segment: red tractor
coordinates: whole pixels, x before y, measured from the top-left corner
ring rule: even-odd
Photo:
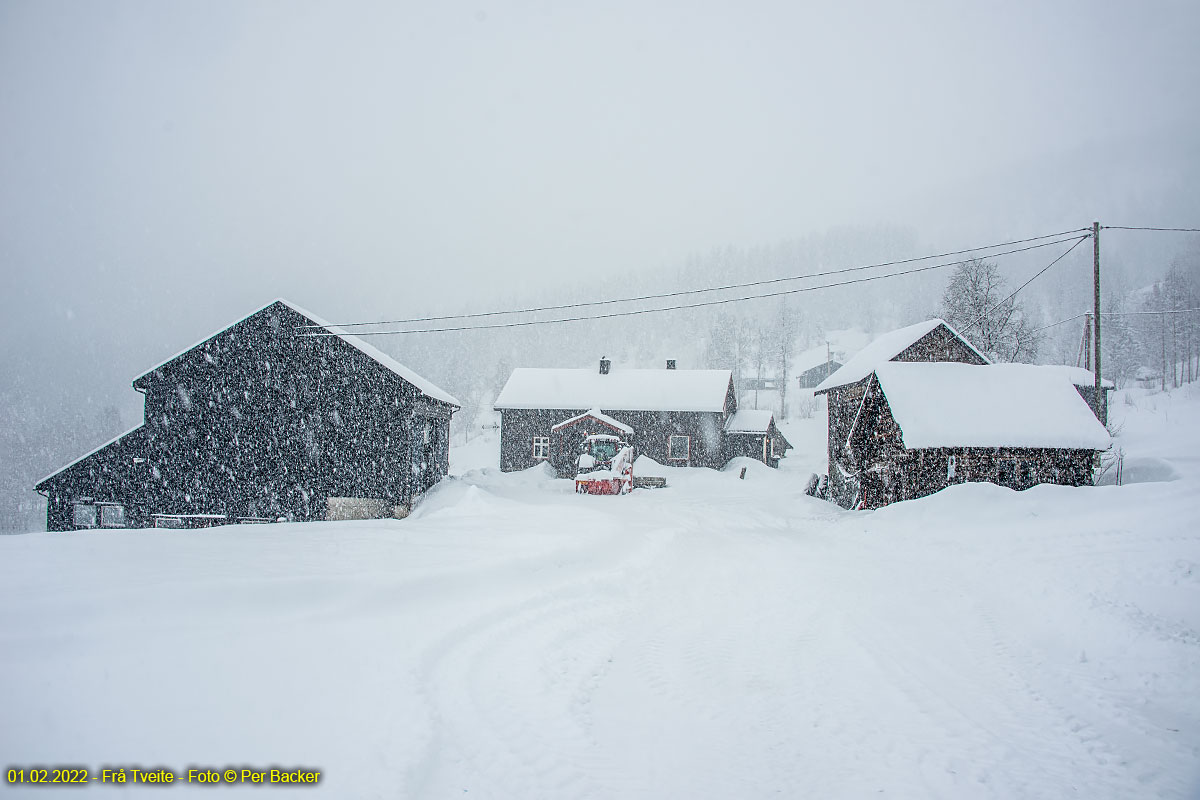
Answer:
[[[633,448],[617,436],[605,434],[589,435],[581,445],[581,452],[577,459],[575,484],[576,492],[581,494],[614,495],[630,493],[633,486]]]

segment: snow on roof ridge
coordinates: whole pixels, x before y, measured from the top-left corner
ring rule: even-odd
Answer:
[[[969,365],[956,362],[888,362],[879,365],[874,371],[898,426],[906,449],[949,447],[1039,447],[1105,450],[1111,445],[1111,437],[1064,373],[1028,364]]]
[[[878,336],[819,384],[813,391],[819,392],[857,382],[870,375],[876,366],[889,361],[940,326],[945,326],[949,332],[964,343],[972,351],[987,363],[992,363],[951,325],[941,318],[932,318],[927,320],[887,332]]]
[[[397,375],[416,386],[420,391],[433,399],[443,401],[461,408],[462,404],[455,397],[360,338],[351,334],[303,308],[282,297],[277,297],[268,303],[200,339],[196,342],[141,373],[132,383],[136,384],[157,370],[183,356],[216,336],[277,304],[283,305],[340,338]]]
[[[558,423],[552,427],[552,431],[562,428],[588,417],[591,417],[603,423],[630,434],[634,432],[631,427],[619,421],[604,413],[598,408],[593,408],[589,410]]]
[[[58,469],[35,482],[34,486],[35,488],[50,479],[85,460],[93,455],[124,438],[136,432],[144,426],[144,420],[126,431],[105,442]]]

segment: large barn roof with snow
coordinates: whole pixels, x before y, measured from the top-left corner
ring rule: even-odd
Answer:
[[[605,375],[594,369],[515,368],[493,405],[495,409],[602,409],[606,411],[659,411],[722,412],[733,378],[730,370],[623,369],[614,367]]]
[[[429,398],[442,402],[461,407],[461,403],[455,397],[360,338],[324,320],[320,317],[282,298],[278,298],[272,302],[237,321],[209,335],[148,370],[132,382],[136,387],[156,372],[184,357],[211,339],[254,316],[276,305],[282,306],[307,319],[316,327],[325,330],[319,332],[332,334],[364,354],[374,361],[414,386]]]
[[[889,332],[876,338],[817,386],[813,391],[820,392],[857,382],[869,376],[877,366],[890,361],[939,327],[943,327],[987,364],[991,362],[944,320],[935,318]]]
[[[1106,449],[1111,445],[1110,435],[1062,372],[1024,364],[972,365],[944,362],[885,362],[874,370],[907,449],[979,447]]]

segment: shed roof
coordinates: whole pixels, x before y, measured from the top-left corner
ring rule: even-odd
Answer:
[[[989,359],[981,353],[950,325],[940,318],[934,318],[883,334],[872,341],[814,389],[818,392],[857,382],[870,375],[878,365],[888,362],[940,326],[944,327],[986,363],[990,363]]]
[[[731,370],[613,369],[606,376],[592,369],[516,368],[495,401],[494,409],[579,409],[600,408],[610,411],[659,411],[720,412],[724,410],[726,398],[732,379]]]
[[[894,418],[901,429],[904,446],[909,449],[945,447],[1025,447],[1079,449],[1107,449],[1111,443],[1110,435],[1062,372],[1021,364],[973,365],[944,362],[886,362],[874,370]]]
[[[112,446],[118,445],[133,435],[143,432],[144,423],[140,421],[137,425],[105,442],[37,481],[34,486],[35,491],[40,491],[42,486],[51,479],[79,464],[89,458]]]
[[[763,410],[757,409],[741,409],[731,416],[725,424],[725,433],[739,433],[764,434],[768,432],[773,422],[773,412],[768,409]]]
[[[1076,386],[1085,387],[1095,387],[1095,375],[1092,371],[1079,367],[1064,365],[1042,365],[1041,369],[1056,371],[1061,373]],[[1115,388],[1115,383],[1108,379],[1102,379],[1102,388],[1111,389]]]
[[[556,431],[575,424],[585,419],[592,418],[618,431],[631,435],[634,433],[633,429],[629,426],[616,420],[597,409],[593,409],[558,423],[552,427],[552,431]]]
[[[316,315],[282,298],[277,299],[230,325],[226,326],[203,338],[157,365],[147,370],[134,381],[135,386],[155,371],[175,361],[214,337],[277,304],[281,305],[306,318],[315,325],[325,329],[414,386],[431,399],[461,407],[461,403],[455,397],[360,338],[351,334]]]

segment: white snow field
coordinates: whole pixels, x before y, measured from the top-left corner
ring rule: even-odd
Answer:
[[[671,486],[621,497],[581,496],[537,469],[510,475],[471,464],[496,457],[479,439],[455,454],[455,471],[408,520],[230,527],[199,531],[36,534],[0,538],[0,749],[4,764],[167,767],[306,767],[322,771],[320,786],[308,788],[93,786],[78,795],[183,796],[319,795],[342,798],[1065,798],[1195,798],[1200,786],[1200,391],[1115,402],[1132,484],[1079,488],[1041,486],[1019,494],[993,485],[966,485],[873,512],[848,512],[802,494],[808,466],[824,462],[822,423],[808,421],[783,426],[797,448],[778,472],[744,460],[724,471],[666,470]],[[47,798],[70,792],[5,786],[0,795]]]

